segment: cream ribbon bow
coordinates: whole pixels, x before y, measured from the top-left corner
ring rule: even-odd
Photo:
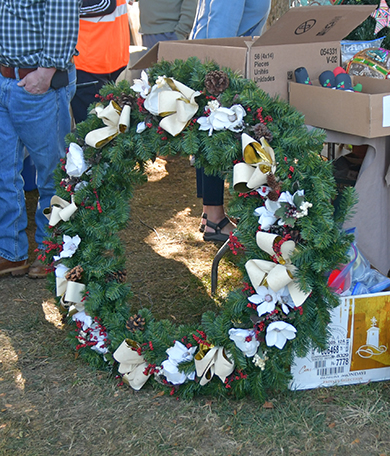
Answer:
[[[196,113],[199,107],[195,100],[197,96],[201,95],[201,92],[193,90],[172,78],[165,78],[165,81],[172,90],[162,90],[158,95],[158,114],[164,117],[160,122],[160,127],[162,128],[173,136],[177,136],[186,126]]]
[[[45,216],[49,221],[49,226],[54,226],[60,221],[68,221],[72,215],[76,212],[77,208],[76,204],[74,203],[73,194],[71,198],[71,203],[63,199],[56,195],[54,195],[51,199],[49,208],[45,208],[43,212]]]
[[[151,375],[145,375],[144,372],[148,365],[143,356],[138,354],[135,349],[139,348],[139,344],[131,339],[125,339],[113,354],[114,359],[119,363],[118,372],[123,374],[123,380],[136,391],[140,390]]]
[[[223,347],[209,347],[201,343],[199,350],[194,357],[197,377],[200,377],[200,385],[203,386],[209,382],[215,374],[220,378],[222,382],[225,382],[226,377],[232,373],[235,365],[229,354],[225,350]]]
[[[298,269],[291,263],[290,257],[295,249],[295,241],[285,241],[280,248],[280,256],[277,256],[279,264],[270,261],[254,259],[248,261],[245,265],[246,270],[252,284],[255,289],[265,282],[275,293],[287,285],[291,297],[296,307],[302,305],[311,292],[306,293],[301,290],[299,286],[294,280],[294,275]],[[256,241],[258,246],[263,250],[272,256],[276,254],[274,247],[275,242],[280,241],[280,236],[259,231],[256,235]]]
[[[110,101],[109,105],[106,108],[99,104],[93,109],[98,118],[100,118],[106,126],[89,132],[85,137],[85,141],[89,146],[100,149],[113,139],[120,133],[124,133],[128,130],[130,123],[130,116],[131,110],[129,105],[125,105],[122,109],[115,101]]]
[[[61,296],[60,304],[64,310],[68,309],[68,315],[71,316],[75,313],[79,312],[84,310],[84,295],[86,287],[84,284],[77,282],[69,281],[65,278],[61,277],[56,277],[56,295],[57,297]]]
[[[275,173],[276,167],[274,151],[269,145],[265,138],[260,139],[261,144],[245,133],[243,133],[241,137],[242,143],[242,150],[244,162],[234,165],[233,170],[233,185],[235,190],[241,193],[249,192],[258,188],[267,182],[267,176],[270,172]]]

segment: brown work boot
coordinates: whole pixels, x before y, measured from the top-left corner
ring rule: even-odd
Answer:
[[[38,255],[34,262],[30,265],[28,273],[29,278],[38,279],[46,278],[47,274],[46,270],[47,266],[39,259],[39,255]]]
[[[10,274],[13,276],[21,276],[27,273],[29,267],[28,264],[27,260],[24,260],[16,262],[4,259],[5,258],[0,257],[0,276],[7,275],[5,274]]]

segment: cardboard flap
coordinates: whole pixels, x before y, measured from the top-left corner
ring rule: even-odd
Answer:
[[[262,45],[274,45],[323,42],[339,41],[346,37],[349,33],[367,18],[377,7],[377,5],[337,5],[333,6],[310,6],[291,8],[279,19],[260,37],[253,44],[253,46]]]
[[[222,67],[226,67],[244,74],[248,49],[251,44],[249,37],[242,37],[240,38],[212,39],[208,40],[172,41],[161,41],[154,46],[130,68],[133,69],[144,69],[148,68],[153,64],[160,60],[173,61],[177,59],[187,60],[191,56],[198,57],[203,63],[207,60],[214,60]]]
[[[157,43],[136,62],[133,65],[130,58],[130,69],[135,69],[140,70],[148,68],[154,63],[157,62],[158,51],[159,45],[161,43]]]

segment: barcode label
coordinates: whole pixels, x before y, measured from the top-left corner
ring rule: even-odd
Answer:
[[[314,368],[317,369],[325,368],[326,366],[326,360],[322,360],[318,361],[315,361],[314,364]]]
[[[344,366],[341,366],[337,367],[333,367],[317,369],[317,376],[325,376],[337,374],[344,373]]]

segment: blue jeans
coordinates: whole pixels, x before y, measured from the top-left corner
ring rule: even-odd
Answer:
[[[27,92],[24,87],[17,86],[18,80],[6,78],[0,75],[0,256],[11,261],[20,261],[28,258],[28,241],[26,233],[27,221],[24,192],[24,182],[21,175],[24,158],[24,146],[27,149],[35,165],[37,172],[37,185],[39,193],[39,198],[35,218],[37,228],[35,238],[39,249],[44,248],[43,241],[46,235],[47,220],[43,213],[43,209],[49,207],[51,198],[55,193],[53,173],[61,157],[65,156],[65,136],[70,132],[71,122],[69,110],[69,106],[76,89],[76,72],[74,66],[69,71],[69,85],[55,90],[51,88],[44,94],[34,95]]]
[[[199,0],[193,27],[190,38],[191,39],[219,38],[241,36],[257,36],[261,35],[269,14],[271,4],[271,0]]]

